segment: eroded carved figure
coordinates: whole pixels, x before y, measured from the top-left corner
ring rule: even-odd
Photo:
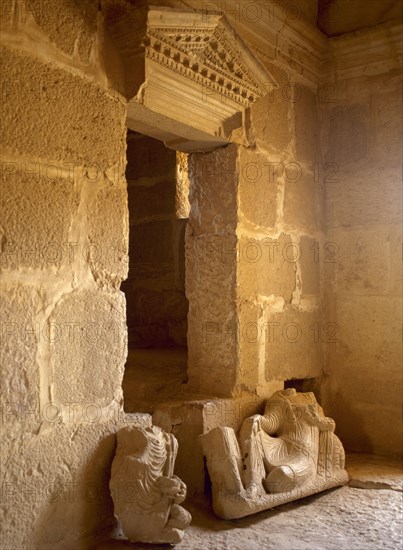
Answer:
[[[178,447],[177,439],[156,426],[149,428],[125,427],[117,433],[117,450],[112,466],[110,488],[114,504],[115,515],[119,522],[125,536],[133,542],[176,544],[181,541],[185,530],[191,520],[190,514],[179,505],[186,498],[186,485],[173,473]]]
[[[340,441],[334,433],[335,425],[333,420],[325,416],[313,393],[297,393],[295,389],[288,389],[275,393],[267,402],[263,415],[255,415],[245,420],[239,433],[239,442],[232,428],[216,428],[202,437],[203,452],[207,460],[207,465],[213,487],[213,503],[215,512],[221,517],[228,518],[241,517],[346,483],[348,479],[344,466],[345,459],[344,450]]]

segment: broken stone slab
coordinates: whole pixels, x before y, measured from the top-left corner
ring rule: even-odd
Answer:
[[[117,434],[117,450],[112,465],[110,488],[114,505],[114,511],[125,536],[132,542],[167,544],[176,544],[181,541],[185,530],[191,520],[191,515],[179,505],[186,499],[186,485],[173,473],[178,447],[177,438],[155,426],[145,428],[131,427],[122,428]]]
[[[267,402],[264,414],[251,416],[244,421],[238,439],[233,428],[217,427],[201,437],[203,453],[206,457],[208,470],[212,483],[214,512],[220,517],[227,519],[240,518],[347,483],[348,475],[345,469],[345,454],[342,444],[334,433],[335,425],[333,420],[325,416],[313,393],[297,393],[295,389],[289,389],[276,392]]]

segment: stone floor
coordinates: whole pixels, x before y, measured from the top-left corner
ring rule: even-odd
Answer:
[[[365,455],[348,455],[347,466],[351,480],[349,486],[338,488],[240,520],[220,520],[216,518],[207,504],[187,504],[186,508],[192,513],[193,520],[181,544],[177,546],[178,550],[256,550],[265,549],[288,550],[328,550],[335,549],[339,550],[402,549],[402,515],[403,511],[402,502],[402,462]],[[128,543],[116,534],[115,538],[97,545],[93,550],[156,549],[165,547]]]

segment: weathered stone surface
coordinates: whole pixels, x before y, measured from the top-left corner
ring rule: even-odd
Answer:
[[[277,239],[267,238],[256,240],[241,238],[239,242],[239,262],[238,273],[239,295],[254,301],[256,295],[267,296],[280,296],[284,298],[285,302],[289,303],[296,285],[295,272],[295,261],[288,261],[294,258],[294,250],[290,235],[281,234]]]
[[[178,449],[178,444],[174,436],[165,432],[157,426],[147,428],[126,427],[117,433],[117,449],[112,466],[110,488],[114,504],[114,512],[122,527],[125,535],[131,542],[139,542],[166,544],[178,544],[191,520],[190,514],[179,505],[186,499],[186,485],[173,473]],[[134,499],[123,496],[129,486]]]
[[[76,190],[72,179],[54,178],[49,178],[39,174],[29,174],[24,171],[32,169],[25,164],[16,162],[4,164],[1,179],[1,195],[0,216],[2,220],[3,242],[0,259],[2,267],[12,269],[27,267],[47,269],[69,264],[72,260],[69,250],[69,236],[72,220],[76,215],[79,202],[79,194]],[[33,171],[37,171],[38,164],[33,164]]]
[[[318,162],[321,160],[319,144],[319,131],[317,105],[315,94],[307,88],[299,85],[295,85],[294,92],[295,132],[296,155],[298,160],[310,163]]]
[[[89,291],[81,290],[63,296],[57,304],[48,323],[54,330],[50,351],[53,380],[53,395],[55,401],[62,404],[79,402],[87,404],[94,403],[100,406],[106,406],[115,400],[121,401],[121,386],[127,351],[125,303],[123,294],[118,291]]]
[[[125,146],[125,106],[119,101],[108,96],[100,86],[60,68],[2,47],[1,62],[1,73],[8,76],[4,84],[1,106],[1,115],[3,123],[2,144],[17,152],[61,161],[67,165],[88,165],[99,171],[118,163]],[[23,108],[29,100],[29,108]]]
[[[328,364],[331,375],[328,400],[329,405],[338,425],[338,430],[348,448],[362,452],[398,454],[401,448],[401,421],[398,413],[403,393],[403,383],[401,369],[401,343],[400,339],[401,311],[396,299],[383,296],[355,296],[350,294],[338,296],[333,316],[337,326],[337,344],[328,345]]]
[[[291,135],[289,124],[290,109],[291,105],[289,98],[290,89],[289,84],[289,78],[286,72],[280,68],[270,63],[265,63],[276,81],[274,85],[269,85],[268,95],[255,103],[251,108],[251,117],[257,143],[264,148],[268,148],[276,151],[283,152],[290,143]]]
[[[318,248],[319,243],[308,237],[301,237],[299,245],[301,273],[302,291],[302,296],[311,295],[320,295],[320,261],[324,261],[320,254],[320,247]]]
[[[334,259],[335,283],[339,292],[345,292],[353,294],[372,294],[379,295],[388,293],[391,285],[390,261],[392,257],[390,248],[395,228],[384,226],[370,227],[337,228],[332,231],[330,237],[337,251]]]
[[[327,199],[326,212],[328,226],[368,225],[377,224],[400,224],[402,215],[400,205],[401,191],[400,187],[401,175],[400,165],[388,163],[382,166],[376,166],[372,164],[365,163],[354,166],[353,171],[340,166],[340,171],[334,181],[329,182],[326,187]]]
[[[238,147],[234,144],[222,149],[207,154],[193,154],[189,156],[189,175],[191,182],[190,194],[189,198],[191,203],[190,222],[195,234],[233,234],[235,230],[237,221],[237,210],[236,193],[239,175],[237,165],[237,157]]]
[[[345,456],[342,444],[334,433],[335,423],[331,418],[325,417],[322,409],[317,402],[313,393],[297,393],[294,388],[275,393],[266,403],[264,415],[255,415],[245,420],[239,433],[239,444],[233,429],[227,428],[217,428],[202,437],[202,445],[212,483],[214,512],[220,517],[228,519],[242,517],[346,483],[349,479],[344,468]]]
[[[2,348],[1,355],[2,370],[1,403],[4,424],[16,422],[23,418],[28,423],[38,420],[40,393],[40,368],[36,356],[40,340],[43,338],[41,318],[40,314],[43,307],[43,300],[38,290],[34,286],[30,287],[18,284],[12,285],[3,284],[0,291],[1,333]]]
[[[372,110],[374,118],[371,129],[371,138],[372,150],[382,163],[388,158],[392,160],[400,157],[402,153],[402,98],[398,87],[395,91],[377,95],[373,98]]]
[[[323,190],[322,181],[318,178],[313,173],[305,171],[298,165],[295,166],[299,166],[299,172],[295,169],[290,171],[290,177],[286,179],[284,187],[284,222],[287,229],[303,229],[308,231],[323,230],[323,211],[322,196]]]
[[[116,410],[116,417],[106,423],[101,420],[80,425],[43,422],[41,429],[37,434],[7,433],[2,440],[2,462],[7,465],[7,469],[2,469],[2,543],[5,548],[23,548],[34,546],[49,550],[57,545],[61,549],[69,550],[93,534],[114,525],[113,505],[108,486],[111,465],[116,444],[115,432],[125,425],[148,426],[152,424],[148,415],[126,415]],[[25,529],[15,529],[21,520]]]
[[[176,471],[187,485],[189,497],[199,497],[204,494],[207,481],[205,468],[199,435],[205,434],[216,427],[226,425],[238,430],[246,417],[263,410],[263,400],[253,395],[231,399],[218,399],[170,400],[156,405],[153,414],[153,423],[174,435],[179,443],[178,455],[176,463]]]
[[[88,208],[89,224],[89,256],[88,260],[94,278],[99,284],[119,288],[121,281],[127,277],[128,269],[128,217],[127,194],[126,187],[101,189],[97,194],[92,205]]]
[[[186,293],[189,300],[188,329],[189,361],[189,383],[193,391],[216,395],[230,395],[235,385],[237,366],[237,353],[236,280],[236,264],[233,259],[236,254],[236,236],[227,236],[209,235],[201,237],[194,237],[189,230],[186,237]]]
[[[402,459],[393,459],[389,457],[382,457],[374,455],[368,455],[361,453],[346,453],[346,466],[349,476],[349,486],[365,489],[390,489],[396,491],[403,492],[402,463]]]
[[[270,163],[267,157],[259,152],[241,148],[239,157],[240,171],[239,193],[240,211],[248,221],[258,226],[269,227],[271,228],[275,226],[276,220],[278,179],[272,163]]]
[[[1,28],[6,28],[12,26],[14,20],[15,4],[15,0],[11,0],[7,2],[2,2],[0,5],[0,24]]]
[[[67,54],[71,56],[78,53],[79,58],[85,63],[89,63],[91,51],[96,38],[98,5],[96,0],[87,0],[83,3],[76,0],[61,0],[58,4],[58,10],[53,10],[54,6],[51,0],[42,0],[38,2],[35,0],[24,0],[26,14],[32,16],[35,22],[57,47]]]
[[[276,313],[267,312],[265,338],[266,344],[266,380],[285,380],[295,378],[305,378],[318,376],[321,372],[322,362],[322,348],[323,338],[321,320],[318,312],[303,312],[292,306],[287,306],[282,312]]]
[[[324,161],[336,163],[342,170],[346,164],[354,163],[369,157],[369,106],[364,104],[353,104],[351,105],[338,105],[332,108],[330,114],[328,141],[329,147]]]

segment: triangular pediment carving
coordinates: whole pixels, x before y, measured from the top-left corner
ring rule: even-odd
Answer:
[[[222,14],[209,14],[192,10],[184,11],[170,8],[156,7],[147,4],[130,12],[127,17],[112,21],[111,33],[121,52],[127,77],[128,125],[131,129],[162,139],[168,146],[180,150],[209,150],[230,142],[233,131],[241,126],[244,110],[254,102],[268,93],[275,83],[271,75]]]
[[[230,25],[222,14],[210,15],[203,13],[189,13],[187,22],[185,12],[180,19],[177,11],[151,8],[148,21],[146,48],[146,56],[164,65],[169,69],[187,77],[245,107],[267,93],[274,80]],[[165,24],[160,24],[163,18]],[[159,17],[162,12],[164,17]]]

